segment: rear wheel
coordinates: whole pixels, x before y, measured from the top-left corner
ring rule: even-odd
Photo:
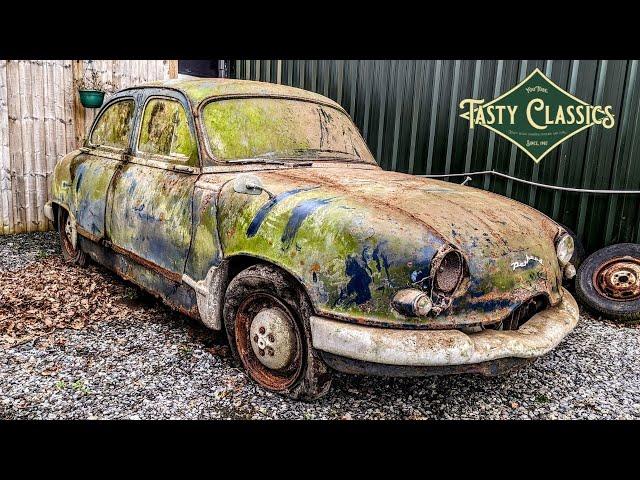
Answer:
[[[224,319],[230,345],[236,359],[252,379],[264,388],[295,399],[312,400],[325,394],[330,388],[331,378],[328,367],[311,346],[309,320],[313,310],[303,290],[286,273],[268,264],[258,264],[243,270],[230,282],[225,296]]]
[[[576,294],[588,307],[609,318],[626,322],[635,322],[640,321],[640,244],[622,243],[603,248],[593,253],[581,264],[576,277]]]
[[[81,266],[85,266],[87,263],[87,254],[83,252],[76,241],[74,246],[73,238],[77,236],[71,219],[67,211],[59,206],[58,211],[58,219],[57,223],[61,246],[62,255],[65,261]]]

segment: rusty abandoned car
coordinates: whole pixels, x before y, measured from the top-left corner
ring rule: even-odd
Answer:
[[[562,227],[531,207],[472,187],[385,171],[378,166],[355,125],[339,104],[318,94],[281,85],[227,79],[169,80],[121,90],[102,107],[82,148],[65,156],[57,164],[46,213],[59,231],[64,258],[81,266],[90,258],[163,299],[168,305],[216,330],[225,329],[234,356],[252,379],[265,388],[294,398],[313,399],[329,391],[331,371],[402,376],[471,372],[491,375],[510,370],[553,349],[579,321],[576,301],[562,286],[563,277],[576,272],[570,262],[574,241]]]

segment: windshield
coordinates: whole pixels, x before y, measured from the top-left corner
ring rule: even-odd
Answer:
[[[250,159],[292,159],[304,161],[315,160],[333,160],[375,163],[373,158],[360,134],[348,116],[335,108],[306,101],[276,98],[242,98],[209,102],[202,110],[202,119],[211,154],[218,160],[229,161],[240,161]]]

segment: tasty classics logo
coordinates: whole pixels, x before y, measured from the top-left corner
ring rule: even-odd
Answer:
[[[613,128],[615,121],[611,106],[591,105],[575,97],[558,86],[543,74],[540,70],[536,69],[520,83],[499,97],[487,103],[483,100],[467,99],[461,101],[459,106],[464,112],[460,116],[468,120],[471,130],[479,125],[491,130],[512,142],[525,152],[537,163],[554,148],[572,136],[594,125],[598,125],[608,129]]]

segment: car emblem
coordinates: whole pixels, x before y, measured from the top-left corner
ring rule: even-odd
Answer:
[[[537,262],[542,265],[543,264],[543,260],[535,256],[527,255],[523,261],[516,261],[511,263],[512,270],[514,270],[514,271],[518,268],[522,268],[526,267],[529,263],[529,262],[533,261]]]

